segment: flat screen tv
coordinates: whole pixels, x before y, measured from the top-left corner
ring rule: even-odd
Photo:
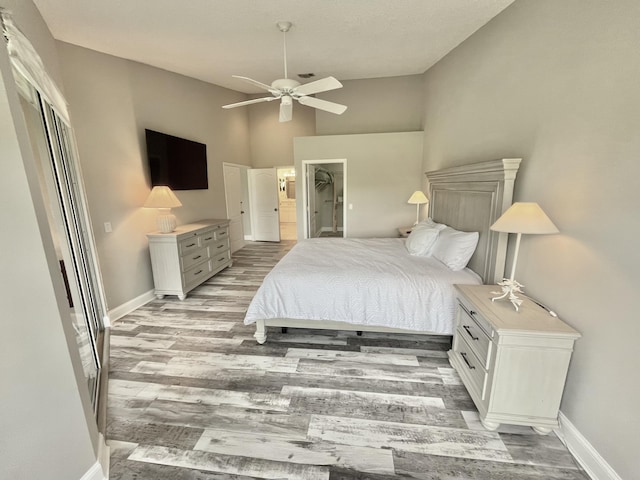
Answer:
[[[185,190],[208,189],[207,162],[206,145],[201,143],[150,130],[145,128],[147,152],[152,186],[168,185],[172,190]]]

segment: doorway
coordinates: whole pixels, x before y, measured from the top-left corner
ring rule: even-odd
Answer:
[[[280,227],[280,234],[281,240],[297,240],[296,221],[296,197],[295,193],[296,185],[296,176],[294,166],[277,168],[278,186],[278,197],[280,217],[279,223]]]
[[[223,163],[223,171],[225,190],[225,194],[227,217],[230,221],[229,230],[230,249],[232,253],[242,248],[245,244],[245,216],[247,210],[245,196],[245,192],[246,188],[242,188],[246,181],[243,182],[243,175],[246,179],[246,171],[248,167],[226,163]]]
[[[305,210],[304,221],[304,238],[327,237],[347,237],[346,225],[347,185],[347,159],[328,159],[326,160],[306,160],[302,162],[305,179],[303,186],[303,201]]]

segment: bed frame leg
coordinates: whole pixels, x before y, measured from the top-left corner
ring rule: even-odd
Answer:
[[[288,331],[288,327],[281,327],[281,332],[282,334],[286,334]]]
[[[263,320],[258,320],[256,323],[256,330],[254,334],[254,337],[258,343],[262,345],[266,342],[267,337],[266,332],[266,328],[265,324]]]
[[[364,332],[360,331],[356,331],[357,336],[362,336],[362,333]]]

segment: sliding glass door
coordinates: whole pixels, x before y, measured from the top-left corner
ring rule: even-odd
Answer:
[[[22,95],[21,102],[38,171],[40,187],[45,203],[48,222],[54,242],[61,276],[65,284],[69,309],[69,321],[72,326],[86,382],[95,412],[97,407],[104,336],[103,320],[106,316],[107,310],[102,290],[97,260],[95,256],[75,147],[71,129],[32,86],[18,77],[17,82]]]

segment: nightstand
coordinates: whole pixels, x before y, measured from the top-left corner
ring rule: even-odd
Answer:
[[[411,232],[413,228],[413,225],[411,226],[398,227],[398,232],[400,236],[401,237],[405,238],[408,237]]]
[[[450,362],[459,374],[478,410],[482,424],[489,430],[496,430],[501,423],[530,426],[540,434],[546,434],[558,426],[558,413],[574,343],[581,335],[568,325],[525,297],[518,313],[509,301],[490,301],[501,287],[493,285],[456,285],[457,309],[453,346],[449,353]]]

